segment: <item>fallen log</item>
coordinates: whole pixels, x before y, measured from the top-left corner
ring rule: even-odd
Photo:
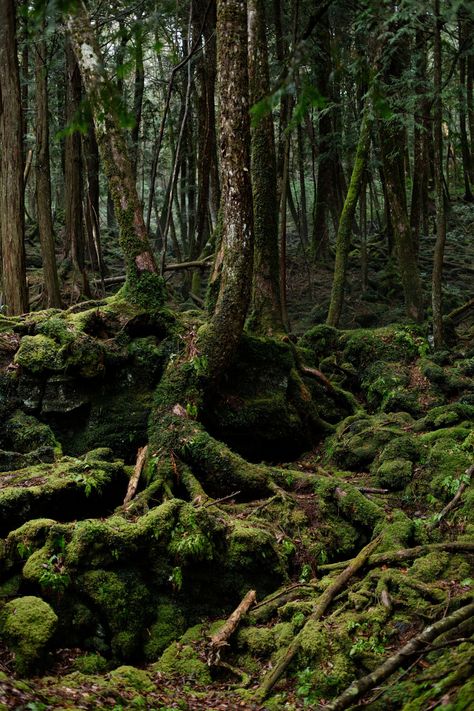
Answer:
[[[345,569],[323,593],[318,599],[315,607],[305,624],[288,648],[274,669],[271,670],[263,681],[257,692],[257,697],[262,700],[266,697],[276,683],[285,671],[299,650],[302,637],[305,629],[309,622],[314,622],[319,620],[323,617],[335,596],[345,586],[349,579],[363,567],[367,561],[370,555],[380,542],[383,536],[379,535],[360,551],[357,556],[353,559]]]
[[[460,624],[474,615],[474,602],[457,610],[449,616],[427,627],[418,635],[413,638],[397,652],[371,673],[354,682],[338,697],[328,705],[323,706],[324,711],[341,711],[353,705],[364,695],[391,675],[405,662],[406,658],[424,651],[431,651],[431,646],[425,647],[448,630],[455,628]]]

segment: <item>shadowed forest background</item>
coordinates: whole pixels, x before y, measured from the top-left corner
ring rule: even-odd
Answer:
[[[473,454],[474,450],[474,153],[474,4],[465,0],[192,0],[138,0],[134,3],[0,0],[0,709],[327,709],[469,710],[474,702]]]

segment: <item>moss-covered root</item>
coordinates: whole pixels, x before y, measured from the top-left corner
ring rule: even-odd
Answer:
[[[336,594],[340,592],[347,583],[349,579],[361,569],[367,561],[370,555],[379,544],[382,536],[378,536],[364,547],[345,569],[324,592],[319,598],[313,611],[305,625],[289,646],[279,662],[263,681],[257,693],[258,699],[264,699],[274,686],[294,658],[299,649],[301,640],[307,625],[318,621],[323,617]]]
[[[474,616],[474,602],[460,608],[448,616],[424,629],[422,633],[413,638],[396,653],[390,657],[380,666],[371,673],[352,683],[346,691],[326,707],[329,711],[341,711],[353,705],[364,695],[391,675],[411,656],[422,651],[433,641],[446,632],[458,626]]]

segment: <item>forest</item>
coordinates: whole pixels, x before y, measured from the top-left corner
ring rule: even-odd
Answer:
[[[0,0],[0,711],[94,710],[273,711],[368,709],[372,711],[470,711],[474,706],[474,4],[470,0],[120,0]]]

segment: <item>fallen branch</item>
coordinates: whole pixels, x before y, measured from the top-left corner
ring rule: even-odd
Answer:
[[[256,601],[256,590],[250,590],[224,624],[210,639],[210,647],[207,659],[208,666],[219,664],[220,658],[220,653],[222,648],[228,645],[228,640],[235,630],[240,622],[241,618],[247,613],[249,609]]]
[[[413,559],[430,553],[439,551],[454,552],[469,552],[474,553],[474,542],[462,541],[453,541],[449,542],[422,545],[411,548],[392,551],[371,556],[366,564],[370,567],[390,564],[398,562]],[[336,571],[342,569],[348,565],[349,561],[343,561],[334,563],[318,565],[318,571],[325,572]]]
[[[455,494],[453,498],[442,510],[436,517],[434,521],[427,525],[427,530],[432,530],[437,527],[450,511],[454,508],[461,497],[466,488],[469,486],[471,478],[474,473],[474,465],[472,465],[466,470],[465,474],[467,478],[463,481],[462,481]]]
[[[145,463],[148,449],[148,444],[146,446],[139,448],[137,454],[137,458],[133,473],[130,479],[126,495],[123,504],[124,507],[129,503],[135,494],[137,489],[139,480]]]
[[[424,647],[445,632],[457,626],[474,615],[474,602],[457,610],[449,616],[425,628],[420,634],[413,638],[396,653],[390,657],[380,666],[369,674],[354,682],[337,698],[331,703],[324,707],[324,711],[341,711],[353,705],[365,694],[394,673],[406,660],[406,658],[423,651],[432,651],[429,647],[425,650]]]
[[[353,559],[345,569],[323,593],[318,599],[315,608],[300,631],[288,647],[285,653],[273,670],[272,669],[263,681],[257,693],[258,697],[263,700],[268,694],[284,672],[295,656],[300,647],[302,637],[308,624],[319,620],[323,617],[334,598],[346,584],[352,576],[360,570],[365,564],[373,551],[381,541],[381,535],[379,535],[360,551],[357,556]]]
[[[388,494],[390,490],[386,489],[369,487],[355,487],[359,490],[358,491],[364,494]]]

